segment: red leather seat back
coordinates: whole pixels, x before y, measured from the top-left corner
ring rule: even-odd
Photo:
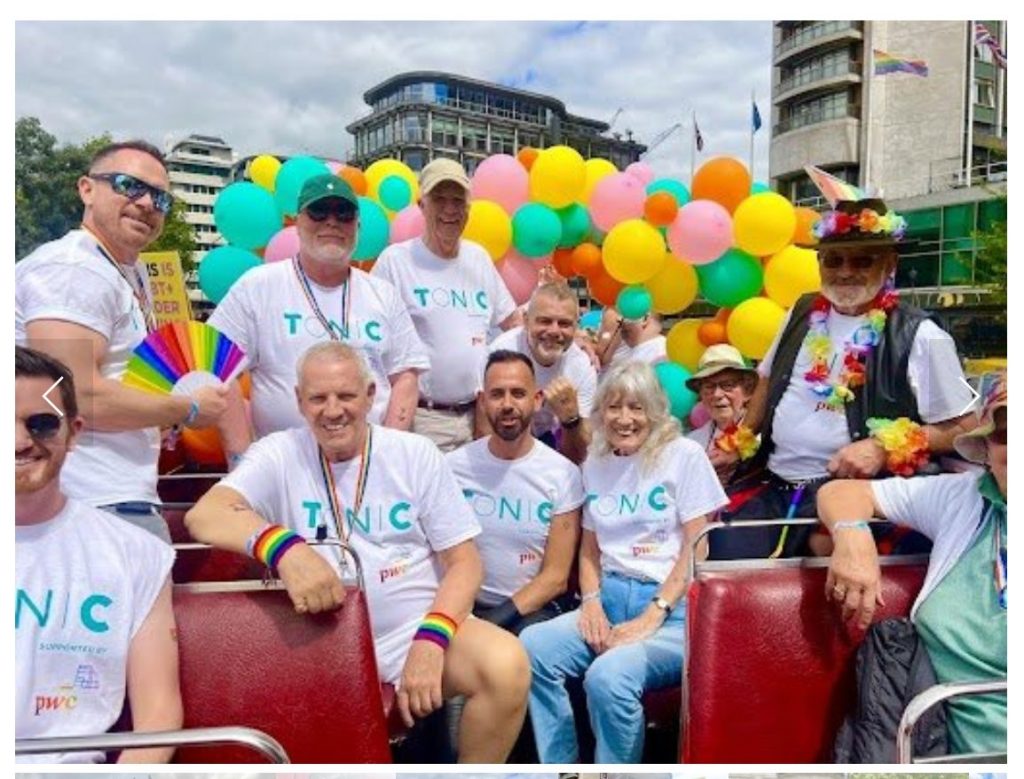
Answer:
[[[865,634],[843,624],[837,606],[824,599],[826,567],[730,567],[699,572],[688,594],[686,691],[680,761],[686,763],[830,763],[835,735],[841,722],[856,703],[854,655]],[[925,563],[883,565],[883,596],[886,602],[877,619],[907,615],[924,579]]]
[[[179,509],[163,508],[161,512],[167,524],[171,539],[173,544],[190,543],[194,543],[194,539],[190,535],[184,522],[184,517],[187,509]]]
[[[208,547],[201,548],[176,548],[176,556],[172,571],[172,582],[177,583],[210,582],[222,582],[246,580],[262,580],[266,571],[263,564],[250,557],[232,552]]]
[[[296,614],[285,591],[246,584],[247,590],[224,585],[223,591],[207,591],[204,587],[175,586],[174,607],[178,625],[182,691],[186,728],[239,725],[257,728],[278,739],[294,763],[391,763],[391,758],[365,593],[349,587],[344,607],[334,612],[313,616]],[[235,747],[179,748],[175,760],[179,763],[238,763],[258,760],[253,752]]]

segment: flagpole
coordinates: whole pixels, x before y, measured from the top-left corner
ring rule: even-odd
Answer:
[[[864,42],[866,64],[865,75],[864,104],[862,108],[862,114],[864,118],[864,158],[863,163],[860,167],[861,171],[861,177],[860,186],[862,190],[867,191],[870,173],[871,161],[872,121],[871,99],[875,65],[873,48],[874,42],[873,28],[868,40]]]
[[[696,136],[696,128],[695,109],[692,114],[693,129],[691,133],[691,175],[690,180],[692,189],[695,169]]]
[[[750,121],[750,169],[751,179],[753,182],[754,176],[754,137],[756,130],[754,129],[753,112],[754,108],[756,105],[755,94],[755,90],[751,89],[751,96]]]
[[[968,77],[966,86],[967,112],[967,128],[965,158],[965,179],[962,185],[970,187],[972,182],[973,150],[974,98],[973,92],[975,77],[975,52],[976,46],[975,39],[976,33],[975,20],[969,20],[967,33],[968,37]]]
[[[997,62],[995,67],[997,94],[996,123],[996,138],[1003,138],[1003,120],[1005,109],[1006,83],[1006,71],[1005,67],[1000,67]],[[1006,51],[1007,20],[1000,21],[1000,31],[997,40],[1002,51]]]

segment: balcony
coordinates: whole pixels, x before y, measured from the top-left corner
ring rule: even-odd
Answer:
[[[835,62],[821,67],[805,70],[780,80],[774,89],[773,102],[777,105],[798,95],[820,88],[834,87],[838,81],[843,80],[849,83],[860,83],[863,64],[855,61]]]
[[[849,21],[822,21],[803,28],[791,36],[785,38],[774,47],[774,64],[779,65],[781,61],[802,50],[826,39],[838,39],[842,37],[852,37],[859,40],[863,37],[861,22]]]
[[[838,119],[854,118],[859,120],[860,114],[860,104],[842,106],[808,111],[783,119],[773,127],[773,135],[777,136],[796,129]]]

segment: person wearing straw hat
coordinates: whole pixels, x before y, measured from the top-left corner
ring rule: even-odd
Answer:
[[[744,423],[761,436],[761,448],[740,470],[724,520],[815,517],[814,492],[830,478],[873,478],[886,473],[910,476],[929,464],[930,456],[951,452],[955,436],[973,427],[971,390],[964,380],[954,341],[921,310],[900,301],[892,282],[906,223],[878,197],[836,202],[834,210],[825,212],[815,227],[822,292],[798,298],[758,369],[760,380]],[[712,559],[805,554],[810,531],[808,527],[735,529],[712,534]]]
[[[756,370],[747,366],[739,350],[729,344],[716,344],[706,349],[698,362],[697,371],[686,382],[687,387],[697,395],[709,418],[706,423],[688,433],[688,437],[703,447],[723,483],[727,483],[735,469],[735,460],[729,456],[734,452],[752,454],[757,448],[757,438],[751,433],[745,437],[740,428],[749,401],[758,381]]]
[[[970,472],[911,479],[837,480],[820,488],[816,503],[822,523],[829,529],[834,540],[825,595],[840,605],[843,614],[865,628],[873,621],[877,605],[882,604],[878,555],[867,520],[881,518],[912,527],[934,541],[925,580],[910,614],[941,683],[1007,677],[1007,430],[1008,402],[1006,373],[983,377],[980,425],[954,439],[955,450],[968,460],[985,466],[984,473]],[[952,752],[1006,752],[1006,695],[999,694],[959,698],[946,703]]]

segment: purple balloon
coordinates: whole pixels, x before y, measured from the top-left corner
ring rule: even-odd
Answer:
[[[654,180],[655,174],[652,168],[646,162],[638,161],[627,166],[625,172],[639,179],[645,187]]]
[[[590,200],[589,207],[593,223],[602,231],[608,232],[617,224],[625,220],[642,218],[646,193],[645,185],[635,175],[624,172],[609,175],[600,180],[595,187]]]
[[[722,205],[710,200],[694,200],[683,206],[668,229],[668,244],[673,254],[696,265],[707,264],[721,257],[733,244],[732,220],[730,214]]]
[[[299,238],[296,227],[292,225],[284,228],[275,234],[267,245],[264,251],[264,261],[270,263],[292,258],[298,254],[300,246]]]
[[[704,403],[698,402],[694,407],[689,416],[689,422],[692,429],[697,429],[707,423],[711,418],[708,410]]]
[[[477,168],[471,181],[471,191],[474,199],[488,200],[498,203],[508,214],[512,214],[529,199],[529,174],[520,162],[514,157],[504,154],[497,154],[484,159]]]
[[[425,223],[422,211],[418,204],[413,203],[407,206],[397,213],[390,225],[390,243],[400,243],[422,235],[425,228]]]

